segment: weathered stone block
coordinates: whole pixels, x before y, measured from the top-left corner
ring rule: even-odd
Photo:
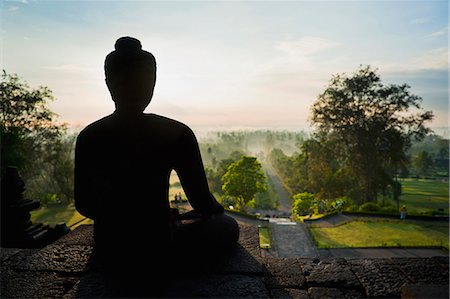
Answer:
[[[405,273],[412,283],[433,284],[443,284],[447,285],[449,282],[448,272],[445,273],[436,259],[424,258],[394,258],[393,261],[400,269],[401,271]]]
[[[52,244],[33,254],[28,256],[20,262],[16,264],[16,268],[20,270],[43,271],[66,272],[70,273],[85,272],[92,258],[92,253],[93,249],[91,246],[79,245]]]
[[[401,288],[404,284],[409,282],[409,280],[391,260],[387,259],[347,259],[348,263],[355,274],[363,286],[368,297],[399,297]]]
[[[48,297],[58,298],[62,297],[76,282],[77,278],[69,277],[63,277],[59,276],[55,273],[49,272],[32,272],[26,271],[17,272],[10,269],[2,269],[1,282],[1,292],[0,296],[3,298],[50,298]]]
[[[254,277],[243,275],[197,275],[199,276],[184,277],[181,279],[175,279],[170,285],[170,287],[166,297],[173,298],[178,298],[182,297],[187,298],[208,298],[212,297],[217,298],[269,298],[269,293],[260,277]]]
[[[307,290],[303,290],[290,288],[278,288],[270,290],[271,298],[287,298],[304,299],[308,299],[310,298],[308,294]]]
[[[94,246],[95,244],[93,234],[93,225],[80,225],[74,230],[73,231],[57,240],[54,244],[77,245]]]
[[[313,287],[307,289],[311,299],[337,298],[342,299],[364,298],[363,294],[360,292],[356,290],[341,289],[335,288]]]
[[[267,285],[271,287],[284,287],[299,288],[305,285],[306,280],[303,274],[301,264],[298,259],[292,258],[267,258],[264,262],[266,268],[265,275],[265,280]]]
[[[6,268],[17,269],[18,265],[25,261],[28,257],[38,252],[40,250],[38,249],[20,249],[19,251],[14,254],[10,255],[6,258],[1,260],[1,268],[4,269]]]
[[[20,249],[16,248],[1,248],[0,253],[0,260],[3,261],[4,261],[12,256],[17,253],[20,252]]]
[[[428,285],[418,284],[412,285],[408,284],[403,286],[401,290],[401,294],[402,298],[409,298],[413,299],[418,298],[449,298],[449,285],[434,285],[436,284]]]
[[[113,297],[109,292],[108,294],[108,290],[107,283],[105,277],[103,273],[97,272],[91,272],[84,276],[80,279],[78,281],[64,296],[65,299],[72,298],[90,298]]]
[[[333,258],[328,258],[324,259],[302,259],[303,272],[309,286],[316,286],[353,288],[356,289],[362,288],[358,280],[350,268],[345,259]]]

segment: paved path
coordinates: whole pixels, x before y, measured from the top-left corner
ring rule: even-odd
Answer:
[[[303,223],[297,223],[293,222],[289,223],[281,223],[271,222],[270,225],[273,244],[273,249],[278,257],[296,257],[311,258],[318,257],[318,253],[310,237],[306,227]]]
[[[280,206],[278,210],[284,213],[286,213],[290,215],[292,210],[292,200],[290,195],[284,187],[284,186],[274,168],[268,164],[264,166],[264,171],[265,169],[266,173],[272,181],[274,186],[274,191],[278,194],[279,198]]]

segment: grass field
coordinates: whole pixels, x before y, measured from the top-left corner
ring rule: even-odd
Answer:
[[[271,248],[271,242],[270,233],[270,229],[267,227],[258,227],[259,231],[259,239],[260,247],[263,248]]]
[[[30,213],[31,215],[31,219],[33,223],[39,223],[39,222],[51,225],[52,226],[56,224],[64,222],[68,226],[73,229],[82,224],[91,224],[94,222],[89,219],[82,221],[85,217],[78,213],[73,205],[67,205],[69,206],[61,205],[56,205],[54,206],[44,207]]]
[[[449,183],[437,180],[404,179],[400,181],[402,185],[402,194],[400,198],[400,205],[406,205],[409,214],[421,214],[425,213],[438,212],[438,209],[443,209],[442,213],[448,215],[449,213]],[[395,205],[392,201],[391,203]]]
[[[331,228],[311,228],[311,232],[316,244],[320,248],[334,248],[357,247],[402,247],[441,246],[449,248],[449,228],[447,222],[403,222],[399,220],[389,220],[377,221],[373,220],[361,221],[357,220]]]

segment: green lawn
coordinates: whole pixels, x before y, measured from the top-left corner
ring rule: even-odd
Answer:
[[[94,222],[89,219],[82,221],[85,217],[81,215],[76,211],[73,205],[64,206],[66,205],[54,205],[56,206],[43,207],[37,210],[31,212],[31,219],[34,224],[39,222],[51,225],[52,226],[56,224],[64,222],[68,227],[72,226],[71,229],[73,229],[82,224],[91,224]]]
[[[449,214],[449,183],[437,180],[404,179],[399,182],[402,184],[402,194],[400,198],[400,205],[406,205],[409,214],[415,214],[419,215],[425,213],[437,212],[439,209],[443,209],[443,213],[447,215]],[[391,204],[396,205],[392,200]]]
[[[270,233],[270,229],[267,227],[261,227],[260,225],[259,230],[259,239],[260,247],[263,248],[271,248],[271,242]]]
[[[311,228],[312,235],[316,243],[319,248],[334,248],[357,247],[401,247],[424,246],[441,246],[449,248],[449,228],[447,222],[426,223],[410,222],[403,222],[399,220],[373,221],[370,220],[362,221],[357,220],[331,228]]]

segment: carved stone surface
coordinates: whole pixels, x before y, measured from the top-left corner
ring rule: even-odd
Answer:
[[[335,298],[343,299],[364,298],[363,294],[360,292],[355,290],[351,290],[334,288],[314,287],[307,289],[311,299]]]
[[[198,276],[184,277],[171,283],[167,296],[170,297],[209,298],[213,297],[216,298],[269,298],[269,294],[261,277],[257,277],[244,275],[200,275]]]
[[[0,253],[0,260],[3,261],[7,260],[9,258],[19,252],[20,252],[20,249],[14,248],[1,248]]]
[[[301,261],[303,265],[303,270],[309,286],[317,286],[347,288],[360,288],[360,283],[350,268],[350,267],[345,259],[335,258],[328,258],[324,259],[302,259]]]
[[[399,297],[401,288],[405,283],[409,283],[409,280],[397,266],[389,259],[349,259],[348,262],[351,266],[351,268],[365,289],[366,293],[368,297]]]
[[[265,274],[265,278],[266,284],[270,287],[283,287],[300,288],[304,286],[306,281],[302,269],[301,264],[298,259],[292,258],[282,258],[278,259],[274,258],[267,258],[264,263],[266,268]]]
[[[369,259],[315,258],[261,258],[259,249],[257,228],[242,226],[239,244],[227,257],[221,256],[222,262],[208,268],[208,260],[198,257],[190,267],[170,269],[169,276],[165,277],[152,268],[143,271],[121,273],[121,277],[130,281],[118,283],[98,264],[92,262],[92,226],[81,226],[68,235],[42,249],[10,249],[1,251],[1,297],[41,298],[56,297],[72,298],[113,297],[132,297],[133,286],[138,285],[151,292],[162,292],[159,297],[270,298],[330,298],[399,297],[403,294],[419,294],[423,297],[437,293],[431,290],[439,289],[439,296],[448,296],[448,277],[449,261],[448,257],[421,258],[378,258]],[[183,265],[182,260],[192,260],[192,257],[181,251],[174,259]]]
[[[60,298],[71,289],[78,279],[73,277],[63,277],[51,272],[19,271],[14,271],[10,269],[4,269],[3,267],[0,279],[1,283],[1,298],[47,298],[51,297],[56,298]]]
[[[394,258],[395,263],[400,269],[409,279],[414,284],[418,283],[425,284],[448,284],[448,272],[443,271],[437,259],[417,258]]]
[[[94,246],[93,226],[91,225],[81,225],[76,228],[76,230],[69,234],[64,236],[57,240],[54,244],[74,245]]]
[[[287,298],[304,299],[308,299],[310,298],[308,294],[307,290],[298,289],[290,288],[275,288],[277,289],[272,289],[270,292],[272,298]]]
[[[92,255],[93,247],[82,245],[75,245],[56,244],[50,245],[35,253],[27,257],[16,265],[17,269],[23,270],[44,271],[66,272],[71,273],[77,273],[86,271],[89,262],[90,262]]]

